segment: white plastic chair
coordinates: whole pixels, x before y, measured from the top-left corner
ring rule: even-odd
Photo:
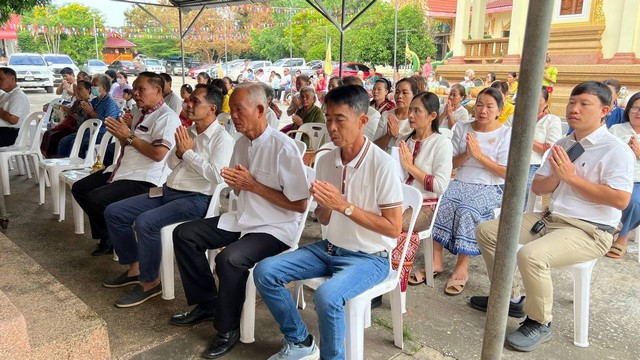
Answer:
[[[309,138],[309,149],[314,151],[318,150],[323,142],[327,141],[328,135],[326,124],[322,123],[305,123],[300,126],[297,130],[289,130],[286,135],[295,134],[294,140],[302,140],[302,136],[306,134]]]
[[[45,200],[45,178],[47,175],[51,184],[50,188],[52,197],[53,209],[53,214],[59,214],[59,175],[63,170],[80,169],[91,166],[95,161],[95,155],[93,149],[96,143],[97,138],[102,121],[98,119],[90,119],[83,123],[76,134],[75,140],[69,158],[49,159],[40,160],[39,165],[41,169],[39,174],[40,182],[40,205],[44,204]],[[79,153],[85,129],[90,131],[89,139],[90,138],[88,149],[84,159],[79,157]]]
[[[364,328],[371,326],[371,300],[380,295],[391,292],[391,306],[394,343],[398,348],[403,349],[403,325],[401,296],[399,278],[410,241],[406,239],[399,262],[398,269],[394,270],[390,267],[390,272],[385,280],[347,302],[345,306],[346,336],[345,342],[346,350],[346,360],[364,359]],[[411,234],[422,204],[422,196],[418,190],[408,185],[403,184],[403,211],[410,206],[413,210],[411,220],[407,234]],[[306,305],[304,301],[303,290],[303,285],[316,289],[328,279],[325,277],[295,281],[294,293],[297,298],[298,306],[303,309]]]
[[[162,298],[165,300],[173,300],[175,297],[174,255],[172,234],[174,229],[183,222],[177,223],[165,226],[161,230],[161,238],[162,256],[160,266],[160,280],[162,284]],[[217,185],[214,189],[212,196],[205,218],[215,217],[220,215],[220,195],[223,189],[228,186],[224,182]]]
[[[39,179],[39,170],[36,161],[42,161],[42,156],[40,148],[41,140],[41,135],[42,124],[46,119],[44,112],[39,111],[30,114],[28,118],[24,120],[19,130],[18,136],[14,145],[0,148],[0,170],[2,182],[4,186],[4,195],[10,195],[9,168],[9,162],[13,156],[19,157],[16,159],[19,164],[21,156],[25,160],[31,157],[34,163],[34,170],[36,174],[36,178]],[[25,161],[28,177],[31,177],[29,168],[29,164]],[[34,138],[30,145],[29,138]],[[31,123],[35,123],[33,127]]]
[[[87,167],[82,169],[68,170],[61,172],[59,176],[59,222],[65,220],[66,202],[66,186],[68,186],[70,190],[74,183],[91,174],[91,167]],[[71,197],[74,220],[74,234],[84,234],[84,213],[82,209],[73,197]],[[113,142],[115,143],[115,147],[114,154],[119,154],[120,150],[120,143],[111,133],[107,132],[104,135],[98,148],[98,154],[103,162],[104,160],[106,151],[109,144]]]
[[[436,204],[430,226],[426,231],[419,232],[419,237],[423,247],[423,253],[425,265],[425,281],[428,286],[434,287],[433,268],[433,241],[431,237],[433,228],[438,211],[439,211],[440,202],[439,200]],[[407,295],[403,292],[403,312],[405,312],[405,307],[404,305],[406,301],[405,296]]]
[[[581,347],[589,347],[588,337],[589,323],[590,289],[592,273],[594,267],[598,259],[594,259],[588,261],[567,266],[555,268],[569,272],[572,276],[574,281],[573,292],[574,314],[574,345]],[[536,195],[530,190],[529,201],[527,207],[528,212],[532,212],[535,205]],[[525,245],[519,244],[518,250]]]

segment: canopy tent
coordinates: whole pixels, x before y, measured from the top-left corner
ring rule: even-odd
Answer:
[[[184,47],[183,40],[198,19],[204,9],[209,8],[217,8],[230,6],[263,3],[269,0],[169,0],[171,5],[160,4],[134,0],[111,0],[113,1],[134,4],[140,8],[153,18],[160,24],[166,27],[153,13],[148,11],[143,5],[170,7],[178,8],[179,14],[180,47],[182,62],[182,66],[184,69]],[[305,0],[308,4],[322,15],[336,27],[340,33],[339,70],[339,76],[342,76],[342,71],[344,50],[344,32],[367,10],[377,1],[375,0],[366,0],[363,8],[356,12],[355,16],[350,20],[346,19],[346,0],[341,0],[341,15],[339,19],[334,16],[325,6],[321,0]],[[199,11],[187,28],[183,30],[182,14],[189,11]],[[227,52],[225,48],[225,57]],[[184,72],[183,74],[183,83],[184,81]]]

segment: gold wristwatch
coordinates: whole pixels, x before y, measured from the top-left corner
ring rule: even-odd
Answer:
[[[348,204],[350,205],[346,208],[345,208],[344,212],[343,212],[345,216],[351,216],[355,207],[353,204]]]
[[[127,145],[131,145],[133,142],[133,141],[136,137],[137,136],[133,135],[133,134],[128,137],[127,136],[126,142],[127,140]]]

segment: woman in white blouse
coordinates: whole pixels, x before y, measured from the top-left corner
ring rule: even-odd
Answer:
[[[414,79],[410,78],[403,78],[396,83],[396,87],[394,97],[396,105],[395,109],[386,111],[382,113],[374,138],[374,143],[384,150],[390,153],[392,147],[396,146],[399,140],[407,137],[412,131],[409,126],[408,115],[408,111],[411,99],[418,93],[418,85]]]
[[[542,163],[544,153],[557,141],[562,137],[562,131],[561,118],[549,113],[549,93],[547,87],[541,87],[541,91],[539,103],[533,142],[533,148],[530,160],[530,166],[527,184],[527,194],[529,193],[531,184],[536,172]],[[509,117],[506,124],[511,127],[513,117]],[[526,202],[527,198],[525,198],[525,210],[526,208]]]
[[[459,84],[456,84],[451,87],[447,102],[441,107],[439,120],[440,124],[440,127],[452,129],[457,122],[465,123],[470,121],[468,111],[462,105],[462,101],[465,99],[466,95],[465,87]]]
[[[421,92],[414,97],[409,107],[409,126],[413,130],[407,139],[399,142],[400,162],[404,171],[403,176],[404,183],[413,186],[421,192],[423,199],[423,204],[417,221],[414,227],[414,231],[419,232],[427,230],[431,223],[436,202],[446,189],[450,181],[452,169],[452,159],[453,149],[451,141],[446,137],[440,134],[438,130],[438,118],[439,98],[432,92]],[[410,281],[413,286],[425,281],[424,269],[414,274]],[[411,211],[409,210],[403,216],[403,231],[408,227]],[[418,262],[422,257],[416,256]]]
[[[440,199],[440,208],[436,217],[432,236],[434,240],[434,273],[443,272],[443,247],[458,257],[454,271],[445,288],[445,293],[449,295],[458,295],[463,291],[468,279],[468,261],[470,256],[478,256],[480,252],[475,236],[476,225],[495,218],[494,210],[501,206],[502,188],[506,174],[506,166],[511,133],[511,128],[504,126],[497,120],[503,105],[503,95],[495,88],[485,88],[479,94],[474,107],[475,121],[471,123],[461,123],[456,126],[453,137],[453,167],[457,169],[456,176]]]
[[[621,220],[622,228],[606,256],[616,259],[621,259],[625,255],[630,231],[640,225],[640,93],[636,93],[629,99],[623,115],[623,123],[614,125],[609,130],[613,134],[629,145],[635,156],[636,160],[634,179],[634,185],[629,205],[623,210]]]

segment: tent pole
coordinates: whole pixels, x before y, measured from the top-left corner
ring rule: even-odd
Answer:
[[[549,37],[554,0],[529,1],[524,43],[528,45],[523,48],[522,59],[519,74],[522,79],[527,79],[518,90],[518,100],[515,111],[508,160],[505,187],[499,224],[496,250],[485,327],[481,359],[501,359],[504,346],[505,332],[513,278],[516,262],[516,256],[520,233],[525,195],[525,191],[529,168],[529,160],[531,153],[535,124],[532,120],[537,117],[538,101],[540,97],[541,84]]]
[[[181,63],[182,75],[182,83],[184,86],[185,82],[185,74],[184,76],[185,71],[184,50],[184,45],[183,38],[184,40],[183,31],[183,26],[182,11],[181,7],[178,8],[179,14],[179,21],[180,43]]]

